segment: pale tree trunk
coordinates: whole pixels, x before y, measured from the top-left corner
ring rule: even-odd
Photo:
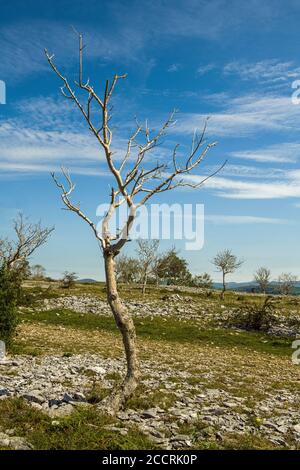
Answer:
[[[134,392],[138,384],[140,375],[140,368],[136,340],[136,333],[134,323],[130,314],[124,304],[122,303],[118,293],[117,286],[116,277],[114,269],[114,256],[109,252],[104,252],[105,270],[106,276],[107,296],[108,302],[111,308],[116,323],[122,335],[126,358],[127,366],[127,372],[124,380],[121,386],[114,391],[108,399],[108,404],[111,411],[114,412],[123,407],[128,399]]]
[[[224,299],[226,289],[225,274],[223,271],[222,281],[223,283],[223,288],[221,294],[221,299]]]
[[[147,280],[148,276],[146,272],[143,278],[142,293],[143,297],[145,294],[146,290]]]

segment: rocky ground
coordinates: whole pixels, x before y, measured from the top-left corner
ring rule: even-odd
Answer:
[[[217,311],[215,307],[216,302],[206,300],[205,304],[201,307],[194,297],[182,296],[176,293],[162,295],[160,300],[150,301],[145,302],[139,301],[126,301],[127,307],[134,317],[153,317],[158,316],[162,317],[173,316],[183,319],[191,319],[203,325],[213,324],[215,326],[223,327],[227,325],[232,318],[236,315],[236,308],[226,306],[220,302]],[[38,308],[45,310],[67,309],[82,313],[91,313],[97,315],[110,316],[110,310],[106,301],[99,299],[92,295],[79,296],[74,295],[49,299],[45,299],[38,304]],[[274,319],[268,333],[273,336],[284,337],[294,337],[300,334],[300,321],[298,311],[290,309],[288,315],[282,314],[280,308],[273,312]]]
[[[194,446],[195,442],[213,438],[221,441],[228,434],[254,435],[258,438],[263,438],[276,445],[296,447],[300,441],[300,391],[285,389],[283,380],[281,388],[273,390],[266,387],[265,378],[255,379],[255,394],[243,389],[244,385],[249,383],[251,376],[242,376],[248,372],[246,368],[236,372],[227,382],[226,386],[215,386],[215,375],[208,368],[199,375],[187,370],[181,370],[176,367],[176,363],[160,365],[155,361],[143,361],[142,367],[143,371],[142,390],[149,390],[159,399],[159,405],[150,401],[147,407],[147,393],[141,393],[138,403],[117,415],[118,421],[110,428],[116,432],[127,433],[127,426],[137,425],[141,432],[147,435],[157,444],[165,449],[188,448]],[[104,359],[100,356],[86,354],[69,357],[55,356],[36,357],[19,356],[0,365],[0,399],[4,400],[14,396],[22,397],[32,406],[48,414],[56,422],[73,411],[77,406],[92,407],[88,400],[95,380],[105,389],[109,390],[116,382],[108,377],[121,374],[125,366],[121,359]],[[13,435],[13,430],[4,430],[0,435],[0,445],[8,445],[14,448],[31,448],[24,439]],[[236,388],[241,387],[245,394],[235,393]],[[266,358],[265,370],[272,366]],[[274,381],[274,369],[271,374]],[[252,371],[252,379],[256,371]]]
[[[125,437],[133,427],[163,449],[201,448],[205,445],[227,446],[228,439],[233,439],[238,449],[240,440],[250,439],[248,446],[263,448],[300,448],[300,367],[292,363],[291,358],[270,352],[263,352],[255,346],[239,348],[239,342],[219,345],[217,341],[195,341],[188,338],[183,342],[146,338],[138,339],[142,360],[142,380],[136,395],[129,403],[125,411],[120,411],[113,423],[104,427]],[[34,321],[23,321],[18,334],[18,348],[27,352],[29,345],[35,345],[34,356],[22,353],[11,356],[0,364],[0,406],[14,397],[21,397],[28,405],[50,417],[54,427],[77,409],[94,409],[96,414],[101,408],[101,399],[120,382],[125,368],[121,342],[118,333],[102,330],[76,329],[69,325],[55,325],[38,322],[39,310],[48,311],[52,315],[64,315],[64,310],[109,317],[110,312],[105,301],[90,295],[68,295],[41,301],[34,309]],[[206,302],[197,302],[194,297],[182,296],[178,293],[168,293],[155,300],[139,301],[127,301],[127,305],[135,317],[155,319],[162,316],[168,319],[179,318],[184,322],[188,320],[200,329],[212,324],[216,329],[224,327],[224,321],[231,313],[231,309],[220,302],[218,310],[208,308],[210,300]],[[18,436],[14,429],[8,426],[0,428],[0,448],[31,449],[33,444],[23,436]],[[286,318],[278,314],[278,324],[286,328],[288,324]],[[228,335],[238,335],[239,331],[232,331]]]

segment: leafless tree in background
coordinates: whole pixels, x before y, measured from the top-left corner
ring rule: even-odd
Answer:
[[[33,253],[48,240],[49,236],[54,229],[55,228],[44,228],[41,226],[41,222],[34,224],[30,223],[28,219],[24,217],[22,213],[19,213],[13,222],[14,226],[15,240],[11,241],[7,239],[0,239],[0,264],[5,263],[8,269],[15,269],[19,265],[26,262]]]
[[[268,268],[264,267],[261,267],[257,269],[257,270],[254,274],[254,279],[259,286],[260,289],[262,293],[266,294],[267,289],[269,285],[271,277],[271,272]]]
[[[279,285],[279,289],[282,295],[290,295],[292,292],[296,282],[297,282],[297,276],[292,274],[293,273],[282,273],[278,278]]]
[[[223,299],[225,294],[226,288],[226,275],[235,272],[244,262],[244,260],[239,260],[230,250],[226,249],[226,250],[219,252],[211,262],[216,266],[218,271],[222,272],[222,280],[223,288],[221,292],[221,299]]]
[[[74,286],[76,281],[78,277],[76,273],[74,272],[65,271],[63,274],[63,277],[61,281],[61,287],[68,289],[69,289]]]
[[[37,280],[45,278],[46,272],[45,268],[41,265],[40,264],[36,264],[30,268],[31,272],[31,276],[33,279],[37,279]]]
[[[142,294],[144,295],[146,291],[146,287],[149,275],[154,274],[154,272],[158,258],[159,240],[150,240],[141,239],[137,240],[138,246],[137,250],[138,258],[138,263],[139,271],[141,275],[142,287]]]
[[[174,122],[174,111],[157,132],[152,133],[147,123],[143,126],[137,122],[136,126],[129,139],[121,162],[115,158],[112,146],[113,132],[110,123],[112,110],[111,105],[111,98],[117,85],[127,75],[115,75],[111,81],[107,80],[105,84],[103,95],[98,94],[88,80],[85,82],[83,67],[83,52],[84,48],[82,35],[79,33],[79,75],[73,86],[58,68],[54,61],[54,56],[45,51],[49,64],[62,83],[61,91],[64,97],[75,104],[81,113],[89,129],[97,141],[104,154],[108,168],[115,181],[115,187],[111,188],[110,205],[102,224],[101,233],[97,230],[96,226],[88,216],[84,213],[79,205],[75,205],[71,200],[71,194],[74,190],[75,186],[68,171],[62,168],[65,179],[65,183],[60,182],[53,173],[54,180],[61,192],[61,198],[67,209],[74,212],[89,225],[101,248],[104,259],[108,301],[118,327],[122,335],[127,363],[127,374],[120,388],[113,391],[107,403],[111,411],[115,411],[124,405],[127,399],[135,392],[140,376],[140,367],[136,342],[136,333],[134,324],[130,313],[119,297],[114,266],[114,260],[127,241],[130,228],[135,220],[137,209],[146,203],[153,196],[180,187],[198,188],[210,177],[217,173],[221,168],[198,183],[194,184],[184,178],[200,164],[209,150],[215,143],[206,144],[204,137],[206,128],[206,122],[202,133],[198,136],[195,132],[189,154],[180,162],[178,156],[179,144],[174,147],[169,162],[159,161],[153,164],[153,158],[147,163],[147,156],[159,143],[166,132]],[[109,228],[112,215],[122,204],[126,204],[129,212],[128,217],[123,227],[115,234],[111,234]]]
[[[128,284],[133,283],[137,281],[138,273],[138,265],[137,267],[138,262],[137,260],[124,254],[120,254],[115,260],[115,271],[117,278],[117,282],[122,282]]]

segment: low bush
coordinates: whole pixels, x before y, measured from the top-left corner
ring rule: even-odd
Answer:
[[[18,324],[17,302],[18,294],[18,286],[15,284],[13,275],[7,268],[4,264],[0,269],[0,340],[5,342],[5,343],[8,348],[11,344]]]
[[[259,304],[253,303],[246,303],[238,308],[233,316],[230,321],[230,326],[248,330],[261,331],[267,331],[275,320],[274,313],[275,308],[274,301],[273,297],[266,297],[263,302]]]

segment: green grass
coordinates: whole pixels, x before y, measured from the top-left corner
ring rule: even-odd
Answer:
[[[192,449],[199,450],[279,450],[288,449],[297,447],[295,440],[288,438],[285,446],[276,444],[257,433],[253,433],[247,432],[243,433],[229,432],[223,434],[221,439],[218,433],[218,428],[211,425],[200,420],[190,424],[182,423],[184,424],[179,425],[178,433],[182,434],[186,434],[190,436],[192,441]]]
[[[166,318],[160,317],[146,318],[136,318],[135,321],[138,337],[150,340],[171,342],[188,343],[207,345],[212,347],[237,348],[250,349],[259,352],[282,356],[289,356],[291,353],[291,340],[275,338],[260,333],[252,332],[239,332],[229,329],[202,329],[191,320],[183,321],[170,317]],[[103,331],[119,334],[113,318],[106,316],[98,316],[91,314],[83,314],[66,310],[54,310],[43,312],[29,312],[21,314],[23,321],[36,323],[38,322],[49,325],[58,325],[82,330]]]
[[[68,417],[53,420],[45,414],[29,406],[21,399],[7,399],[0,402],[0,426],[4,429],[15,429],[14,434],[21,437],[25,437],[32,446],[34,450],[85,450],[83,449],[95,450],[99,449],[106,450],[150,449],[157,449],[157,447],[136,428],[128,428],[128,435],[122,436],[119,432],[105,429],[104,426],[109,425],[116,425],[114,419],[108,416],[105,416],[94,408],[88,409],[78,409]]]
[[[190,290],[182,288],[173,287],[171,289],[165,286],[160,286],[148,285],[145,297],[143,297],[140,285],[134,284],[129,285],[123,284],[119,284],[119,292],[122,298],[127,301],[140,301],[144,302],[161,300],[162,297],[166,295],[179,294],[182,299],[186,298],[191,299],[202,308],[208,308],[211,312],[212,308],[216,313],[221,311],[221,304],[228,308],[237,308],[246,303],[260,304],[264,301],[264,296],[253,293],[236,292],[228,290],[223,300],[220,299],[220,290],[214,290],[209,291],[201,290]],[[36,300],[48,299],[65,296],[74,295],[82,296],[87,295],[91,295],[106,301],[106,288],[104,282],[90,283],[77,283],[69,289],[61,288],[59,281],[35,281],[31,280],[24,283],[24,289],[28,295],[28,301],[27,305],[34,304]],[[288,316],[292,310],[300,315],[300,298],[296,296],[273,296],[276,301],[276,310]]]
[[[159,406],[167,409],[174,405],[178,398],[174,393],[169,391],[163,390],[163,386],[159,389],[153,389],[149,390],[144,384],[140,384],[137,389],[133,397],[128,400],[127,407],[131,409],[135,409],[139,410],[148,409],[157,406]]]

